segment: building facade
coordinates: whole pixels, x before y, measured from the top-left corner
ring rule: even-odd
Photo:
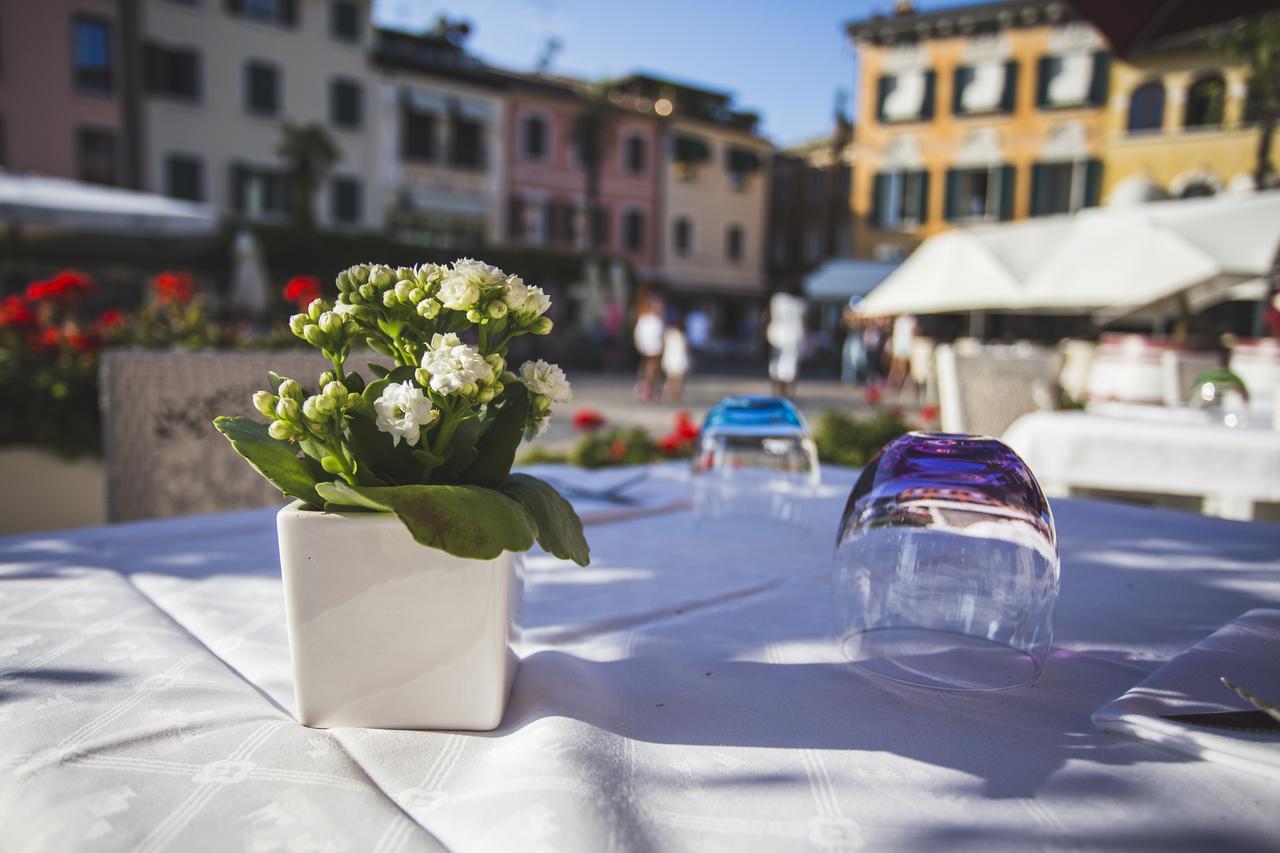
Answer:
[[[1205,31],[1187,34],[1135,51],[1114,63],[1111,92],[1104,120],[1104,198],[1120,201],[1210,195],[1231,189],[1253,189],[1259,131],[1249,96],[1247,68],[1227,66],[1221,52],[1211,49]],[[1273,138],[1273,150],[1280,150],[1280,131]]]
[[[851,134],[848,128],[841,128],[831,135],[779,151],[773,157],[769,198],[768,277],[774,289],[795,290],[801,285],[805,276],[829,259],[851,257],[853,229],[849,203],[852,174]]]
[[[28,172],[107,185],[137,187],[140,177],[132,152],[135,147],[133,117],[126,105],[133,101],[133,71],[129,50],[136,21],[131,4],[109,0],[0,0],[0,166],[15,172]]]
[[[893,16],[854,22],[847,27],[859,57],[860,92],[851,205],[856,219],[855,255],[886,260],[899,258],[928,236],[962,224],[1072,212],[1099,202],[1103,177],[1103,115],[1110,75],[1110,56],[1099,33],[1061,0],[1015,0],[918,14],[904,1]]]
[[[619,96],[605,108],[595,107],[600,117],[597,133],[600,144],[595,213],[589,211],[589,177],[576,141],[576,126],[582,121],[591,96],[580,81],[537,75],[512,75],[512,89],[507,104],[507,216],[506,241],[513,245],[540,246],[572,251],[589,251],[627,261],[640,279],[648,279],[657,271],[657,184],[661,169],[661,137],[657,117]]]
[[[231,217],[258,222],[283,222],[289,215],[289,191],[279,151],[285,122],[322,126],[339,151],[338,162],[313,201],[319,224],[335,228],[366,229],[380,227],[382,211],[374,192],[378,170],[379,103],[368,70],[370,0],[229,0],[225,2],[177,2],[150,0],[142,5],[141,36],[144,188],[179,198],[209,203]]]

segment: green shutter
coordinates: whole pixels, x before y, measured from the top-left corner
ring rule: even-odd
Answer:
[[[999,202],[999,219],[1004,222],[1013,218],[1016,181],[1016,167],[1008,164],[1000,168],[1001,179],[1000,184],[1001,196]]]
[[[952,115],[957,116],[963,115],[962,102],[961,102],[963,90],[970,68],[966,66],[957,66],[953,72],[952,89],[952,104],[951,109]]]
[[[999,107],[1001,112],[1008,114],[1013,113],[1016,107],[1017,88],[1019,67],[1019,63],[1015,60],[1010,60],[1005,63],[1005,71],[1004,86]]]
[[[886,175],[882,174],[876,174],[873,178],[872,190],[868,216],[869,222],[876,227],[881,227],[883,219],[883,211],[881,205]]]
[[[924,98],[921,110],[920,119],[926,121],[931,120],[934,116],[935,93],[937,73],[933,70],[928,70],[925,75],[925,91]]]
[[[1093,54],[1093,71],[1090,88],[1089,97],[1090,104],[1098,106],[1105,104],[1109,88],[1110,66],[1110,55],[1104,51],[1098,51]]]
[[[917,173],[920,177],[919,184],[919,202],[918,206],[919,216],[919,221],[922,225],[928,221],[929,217],[929,180],[930,176],[928,172],[923,170]]]
[[[889,85],[893,78],[891,75],[882,75],[878,78],[877,85],[876,116],[878,123],[884,123],[885,119],[884,114],[884,105],[888,92]]]
[[[1045,56],[1039,59],[1037,63],[1037,73],[1036,106],[1043,109],[1048,103],[1049,67],[1053,57]]]
[[[960,177],[960,171],[956,169],[950,169],[946,170],[945,185],[944,216],[946,221],[956,221],[958,217],[956,207],[958,200],[958,184]]]
[[[1092,159],[1086,162],[1086,182],[1084,198],[1084,207],[1090,207],[1097,206],[1100,200],[1100,191],[1103,165],[1099,159]]]
[[[1043,215],[1046,207],[1044,197],[1046,186],[1044,174],[1045,165],[1040,163],[1034,163],[1031,172],[1032,177],[1030,215],[1034,217]]]

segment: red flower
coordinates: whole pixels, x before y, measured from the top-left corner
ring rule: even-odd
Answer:
[[[157,305],[182,304],[190,301],[194,294],[194,286],[192,278],[189,274],[169,271],[164,271],[155,276],[151,282]]]
[[[679,434],[673,433],[662,437],[659,441],[659,448],[665,453],[674,453],[680,450],[683,442]]]
[[[25,298],[20,296],[9,296],[0,303],[0,328],[7,327],[25,328],[35,325],[36,321],[35,314],[31,310]]]
[[[310,303],[321,296],[321,289],[319,281],[315,276],[300,276],[294,277],[287,282],[283,289],[283,295],[286,300],[295,304],[300,311],[304,311],[309,307]]]
[[[88,276],[78,271],[72,270],[64,270],[59,272],[49,280],[35,282],[28,286],[26,293],[27,300],[33,302],[48,300],[66,301],[75,296],[84,294],[92,290],[92,283]]]
[[[700,434],[700,429],[696,423],[694,423],[688,411],[682,411],[677,412],[675,420],[675,427],[672,434],[682,441],[686,441],[690,442],[697,439]]]
[[[883,393],[880,387],[876,385],[869,385],[864,390],[864,398],[867,403],[871,405],[877,405],[882,399]]]
[[[624,460],[628,448],[626,442],[622,439],[615,439],[610,446],[610,457],[612,462],[620,462]]]
[[[937,421],[939,414],[939,410],[937,406],[931,404],[920,407],[919,414],[922,421],[926,424],[931,424]]]
[[[97,318],[96,323],[97,327],[102,330],[111,330],[123,326],[125,322],[125,317],[122,311],[113,308],[105,311]]]
[[[595,410],[587,408],[580,408],[572,415],[572,425],[575,430],[582,431],[592,431],[600,428],[604,426],[606,422],[605,417],[599,412]]]
[[[45,351],[57,348],[62,344],[62,336],[60,330],[55,327],[47,327],[29,337],[29,345],[31,349],[39,351]]]
[[[78,352],[86,352],[96,348],[99,342],[96,336],[83,334],[77,331],[68,332],[65,338],[66,342],[70,347]]]

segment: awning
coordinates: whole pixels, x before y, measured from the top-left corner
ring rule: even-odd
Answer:
[[[804,279],[804,292],[807,297],[814,301],[845,302],[855,297],[864,297],[900,266],[897,262],[886,262],[840,259],[828,260]]]
[[[158,195],[76,182],[64,179],[13,174],[0,172],[0,229],[20,229],[24,232],[44,229],[94,234],[117,233],[134,237],[172,236],[177,237],[210,236],[218,231],[219,217],[211,206],[176,200]]]

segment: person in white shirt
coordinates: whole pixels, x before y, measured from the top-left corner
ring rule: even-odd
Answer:
[[[674,312],[669,313],[663,339],[663,348],[661,360],[662,370],[665,376],[664,396],[669,403],[678,403],[681,399],[685,380],[690,364],[688,343],[678,313]]]
[[[768,324],[766,330],[766,338],[772,350],[772,355],[769,368],[775,396],[793,397],[805,335],[805,321],[806,303],[802,298],[795,294],[779,291],[771,297],[768,310]]]
[[[640,361],[635,392],[639,399],[647,401],[656,398],[665,329],[661,311],[661,304],[657,297],[647,293],[640,301],[639,311],[633,331],[633,339]]]

